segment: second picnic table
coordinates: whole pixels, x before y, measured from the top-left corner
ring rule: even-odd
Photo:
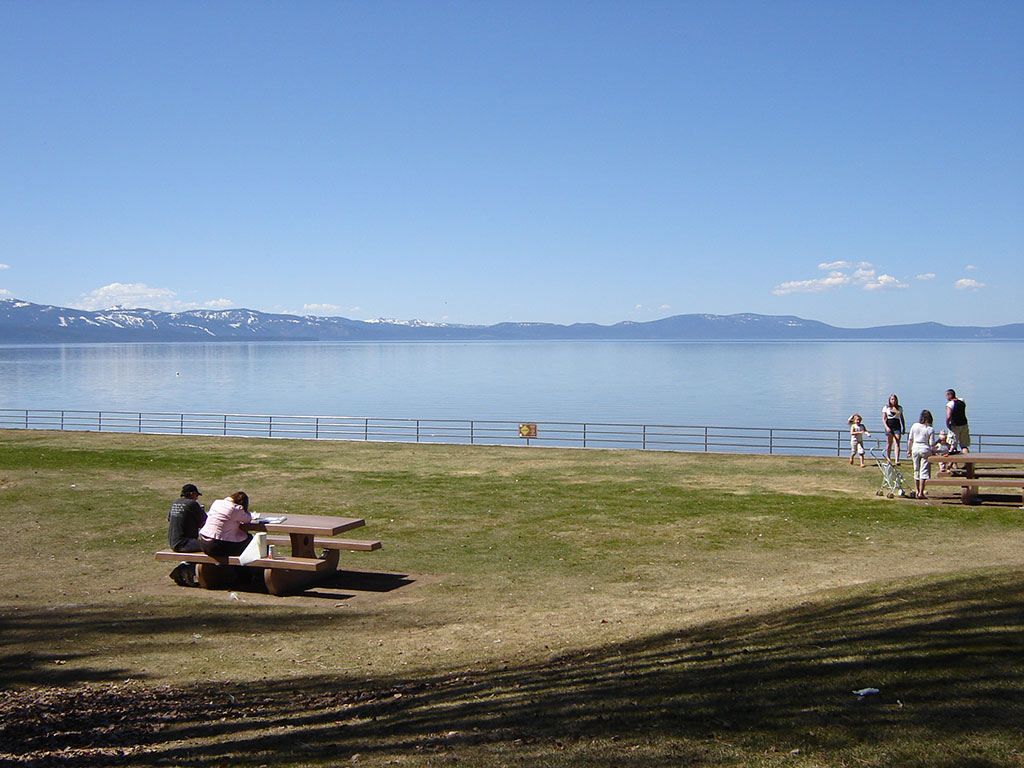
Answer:
[[[927,485],[958,486],[962,488],[961,495],[962,503],[972,505],[981,503],[979,487],[1020,488],[1024,497],[1024,454],[1002,453],[979,453],[965,452],[958,454],[942,455],[938,454],[927,457],[930,464],[954,464],[958,467],[952,474],[940,476],[927,481]]]

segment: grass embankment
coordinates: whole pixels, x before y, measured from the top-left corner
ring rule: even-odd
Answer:
[[[1020,568],[1024,531],[1016,504],[963,508],[952,495],[927,503],[877,498],[878,472],[852,468],[842,459],[308,442],[7,431],[0,433],[0,515],[4,546],[0,599],[3,641],[0,760],[77,765],[391,765],[713,765],[1014,765],[1023,761],[1024,575]],[[383,540],[380,552],[343,554],[343,572],[328,585],[297,597],[178,589],[151,553],[165,545],[165,510],[184,481],[197,482],[206,502],[243,488],[259,511],[364,516],[368,526],[354,533]],[[850,692],[867,686],[881,692],[859,699]]]

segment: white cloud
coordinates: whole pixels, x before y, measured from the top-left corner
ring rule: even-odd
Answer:
[[[633,306],[634,313],[651,313],[668,311],[672,309],[671,305],[666,304],[662,304],[655,306],[649,306],[639,303]]]
[[[152,288],[143,283],[113,283],[82,295],[77,303],[70,305],[75,308],[94,311],[112,308],[116,306],[135,308],[140,307],[168,311],[175,300],[175,293],[168,289]]]
[[[979,268],[977,266],[970,264],[969,264],[965,266],[965,271],[971,271],[976,270]]]
[[[291,315],[298,317],[316,316],[321,317],[335,317],[342,316],[350,318],[354,317],[363,311],[362,306],[345,307],[329,303],[308,303],[298,309],[277,305],[271,310],[280,314]]]
[[[202,308],[209,309],[229,309],[234,307],[235,303],[231,299],[223,298],[213,300],[202,303]],[[187,307],[191,309],[198,308],[195,304]],[[185,305],[179,302],[183,308]]]
[[[985,284],[972,279],[965,278],[956,281],[953,287],[957,290],[976,290],[984,287]]]
[[[921,280],[933,280],[937,276],[933,273],[924,273],[916,275],[916,279]]]
[[[5,270],[10,268],[9,265],[0,263],[0,270]]]
[[[302,312],[303,315],[308,315],[331,316],[342,311],[341,307],[337,305],[325,303],[318,303],[316,304],[307,304],[303,305]]]
[[[144,308],[169,312],[178,312],[194,309],[224,309],[233,307],[234,303],[231,299],[221,298],[205,302],[188,302],[180,300],[175,292],[169,289],[151,287],[143,283],[113,283],[82,295],[78,301],[68,306],[89,311],[98,311],[115,307]]]
[[[11,295],[9,290],[0,288],[0,295]]]
[[[874,266],[868,262],[859,262],[837,261],[828,263],[821,263],[817,266],[819,270],[828,271],[856,269],[868,269]]]
[[[901,290],[908,287],[906,284],[902,283],[896,278],[887,274],[883,274],[864,283],[863,289],[873,291],[882,291]]]
[[[803,292],[823,292],[850,286],[872,291],[884,291],[904,289],[908,286],[892,276],[886,274],[878,275],[870,262],[857,262],[838,261],[818,264],[819,269],[829,271],[829,276],[822,278],[785,282],[772,289],[775,295]]]
[[[808,280],[784,282],[772,290],[777,295],[799,292],[821,292],[838,288],[850,284],[851,280],[848,276],[840,274],[834,274],[824,278],[817,278]]]

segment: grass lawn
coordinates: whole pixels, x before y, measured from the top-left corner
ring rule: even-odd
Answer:
[[[965,508],[948,488],[926,502],[878,497],[879,471],[851,467],[845,459],[180,437],[0,430],[0,518],[4,542],[0,572],[0,765],[262,766],[406,765],[583,766],[1024,766],[1024,528],[1019,495]],[[342,571],[329,583],[294,597],[177,588],[152,553],[166,546],[166,508],[188,480],[199,485],[205,502],[245,489],[256,512],[354,515],[368,522],[351,536],[382,539],[381,551],[342,553]]]

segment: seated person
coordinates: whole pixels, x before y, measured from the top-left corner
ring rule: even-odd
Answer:
[[[251,522],[251,516],[248,510],[249,502],[248,495],[240,491],[211,503],[205,525],[199,530],[199,538],[202,551],[209,555],[216,557],[239,555],[244,551],[252,537],[249,533],[242,529],[241,525]]]
[[[175,552],[200,552],[199,531],[206,521],[206,513],[204,508],[197,500],[201,494],[194,484],[189,483],[182,487],[180,497],[171,504],[168,514],[168,543]],[[179,586],[197,586],[194,563],[182,562],[171,571],[170,576]]]

